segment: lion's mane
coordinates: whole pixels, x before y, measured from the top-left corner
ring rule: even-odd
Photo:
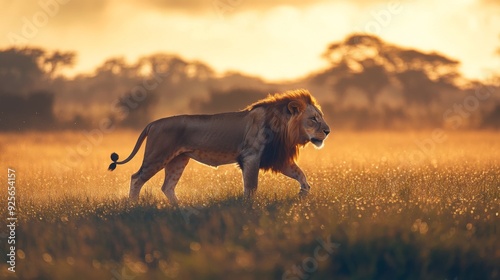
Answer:
[[[287,164],[296,160],[299,154],[301,126],[302,113],[294,117],[289,111],[288,104],[293,101],[298,102],[301,108],[305,109],[307,105],[313,105],[321,112],[320,106],[312,95],[306,90],[301,89],[299,90],[287,91],[283,93],[279,94],[270,95],[266,98],[249,105],[245,110],[252,110],[257,108],[261,108],[265,109],[265,120],[267,143],[265,147],[261,158],[260,167],[265,170],[271,170],[275,172],[279,172]]]

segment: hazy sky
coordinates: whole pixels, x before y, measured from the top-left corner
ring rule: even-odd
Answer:
[[[89,72],[109,57],[124,56],[130,63],[142,55],[158,52],[176,53],[187,59],[198,59],[207,63],[217,71],[236,70],[263,77],[269,80],[296,78],[326,66],[321,56],[329,43],[342,40],[349,34],[356,31],[375,34],[389,42],[426,51],[437,51],[462,61],[462,72],[468,77],[483,78],[500,68],[500,56],[494,53],[500,46],[500,0],[412,0],[392,1],[370,0],[316,0],[312,1],[298,0],[287,1],[281,0],[132,0],[128,1],[112,0],[46,0],[28,1],[0,0],[0,48],[12,46],[41,46],[48,49],[75,50],[78,54],[77,64],[74,68],[74,72]]]

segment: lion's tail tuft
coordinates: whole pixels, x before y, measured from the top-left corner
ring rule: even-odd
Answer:
[[[112,153],[110,157],[112,161],[108,168],[109,171],[113,171],[116,168],[117,164],[124,164],[130,161],[135,155],[140,148],[145,138],[147,137],[149,130],[153,123],[149,123],[146,127],[142,132],[139,137],[133,150],[131,154],[125,160],[118,162],[119,157],[117,153]]]
[[[119,158],[118,154],[114,153],[111,154],[111,159],[113,162],[109,165],[108,169],[109,171],[113,171],[115,169],[117,165],[117,161]]]

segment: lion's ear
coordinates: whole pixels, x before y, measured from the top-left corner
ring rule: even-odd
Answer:
[[[304,107],[300,102],[296,101],[292,101],[288,103],[288,110],[293,116],[293,114],[297,114],[303,111]]]

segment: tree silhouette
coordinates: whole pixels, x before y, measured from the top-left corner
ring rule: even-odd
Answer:
[[[47,67],[48,68],[47,73],[50,77],[53,77],[62,67],[73,66],[73,65],[75,61],[76,54],[73,52],[64,52],[56,51],[51,54],[47,55],[44,59],[44,63]]]
[[[459,62],[434,52],[428,53],[424,53],[413,49],[409,49],[386,43],[376,36],[355,34],[350,36],[340,43],[334,43],[328,46],[326,51],[323,55],[332,65],[347,64],[352,71],[361,71],[365,66],[379,65],[384,67],[387,72],[401,72],[409,70],[419,70],[425,72],[428,76],[439,75],[437,76],[458,75],[457,70]]]
[[[55,124],[55,119],[53,111],[55,102],[55,97],[53,92],[51,92],[52,75],[63,65],[70,65],[73,60],[74,54],[61,52],[57,51],[52,53],[46,51],[39,48],[8,48],[10,49],[0,50],[0,130],[25,129],[43,129],[54,128]]]
[[[25,48],[21,49],[15,48],[11,48],[4,50],[0,50],[0,94],[18,94],[27,95],[32,91],[48,87],[52,77],[61,68],[73,65],[75,57],[75,53],[71,52],[63,52],[57,51],[50,53],[39,48]]]
[[[344,119],[353,127],[360,128],[374,126],[384,127],[388,125],[399,126],[403,123],[422,126],[436,124],[442,119],[442,113],[444,109],[440,109],[438,105],[452,100],[446,93],[452,92],[458,95],[462,91],[457,85],[462,78],[458,70],[459,62],[455,60],[434,52],[428,53],[387,43],[375,36],[363,34],[354,34],[339,42],[335,42],[329,45],[323,54],[323,58],[331,65],[325,70],[308,78],[314,86],[325,87],[329,89],[335,100],[332,117]]]
[[[40,64],[40,61],[43,60],[45,53],[42,49],[34,48],[29,48],[21,49],[11,48],[6,50],[0,51],[0,94],[18,94],[27,95],[29,91],[36,87],[44,78],[46,74]]]
[[[0,130],[68,128],[78,129],[89,128],[97,124],[104,118],[109,117],[117,126],[140,128],[153,119],[175,114],[210,113],[239,110],[268,93],[293,88],[309,88],[323,106],[325,114],[338,127],[361,129],[381,128],[434,127],[442,125],[444,112],[463,102],[465,97],[473,95],[478,87],[486,86],[492,94],[485,106],[479,106],[469,124],[475,127],[497,127],[500,103],[493,93],[498,90],[499,77],[488,85],[463,78],[458,71],[459,62],[437,53],[420,51],[391,44],[377,37],[363,34],[354,34],[341,41],[328,45],[322,57],[329,62],[329,66],[305,78],[287,82],[273,83],[265,82],[261,78],[236,72],[215,73],[210,66],[200,61],[183,59],[179,55],[159,53],[145,56],[131,63],[120,57],[109,58],[90,74],[81,74],[71,78],[61,75],[63,69],[74,64],[76,55],[72,52],[43,50],[39,48],[11,48],[0,50]]]

